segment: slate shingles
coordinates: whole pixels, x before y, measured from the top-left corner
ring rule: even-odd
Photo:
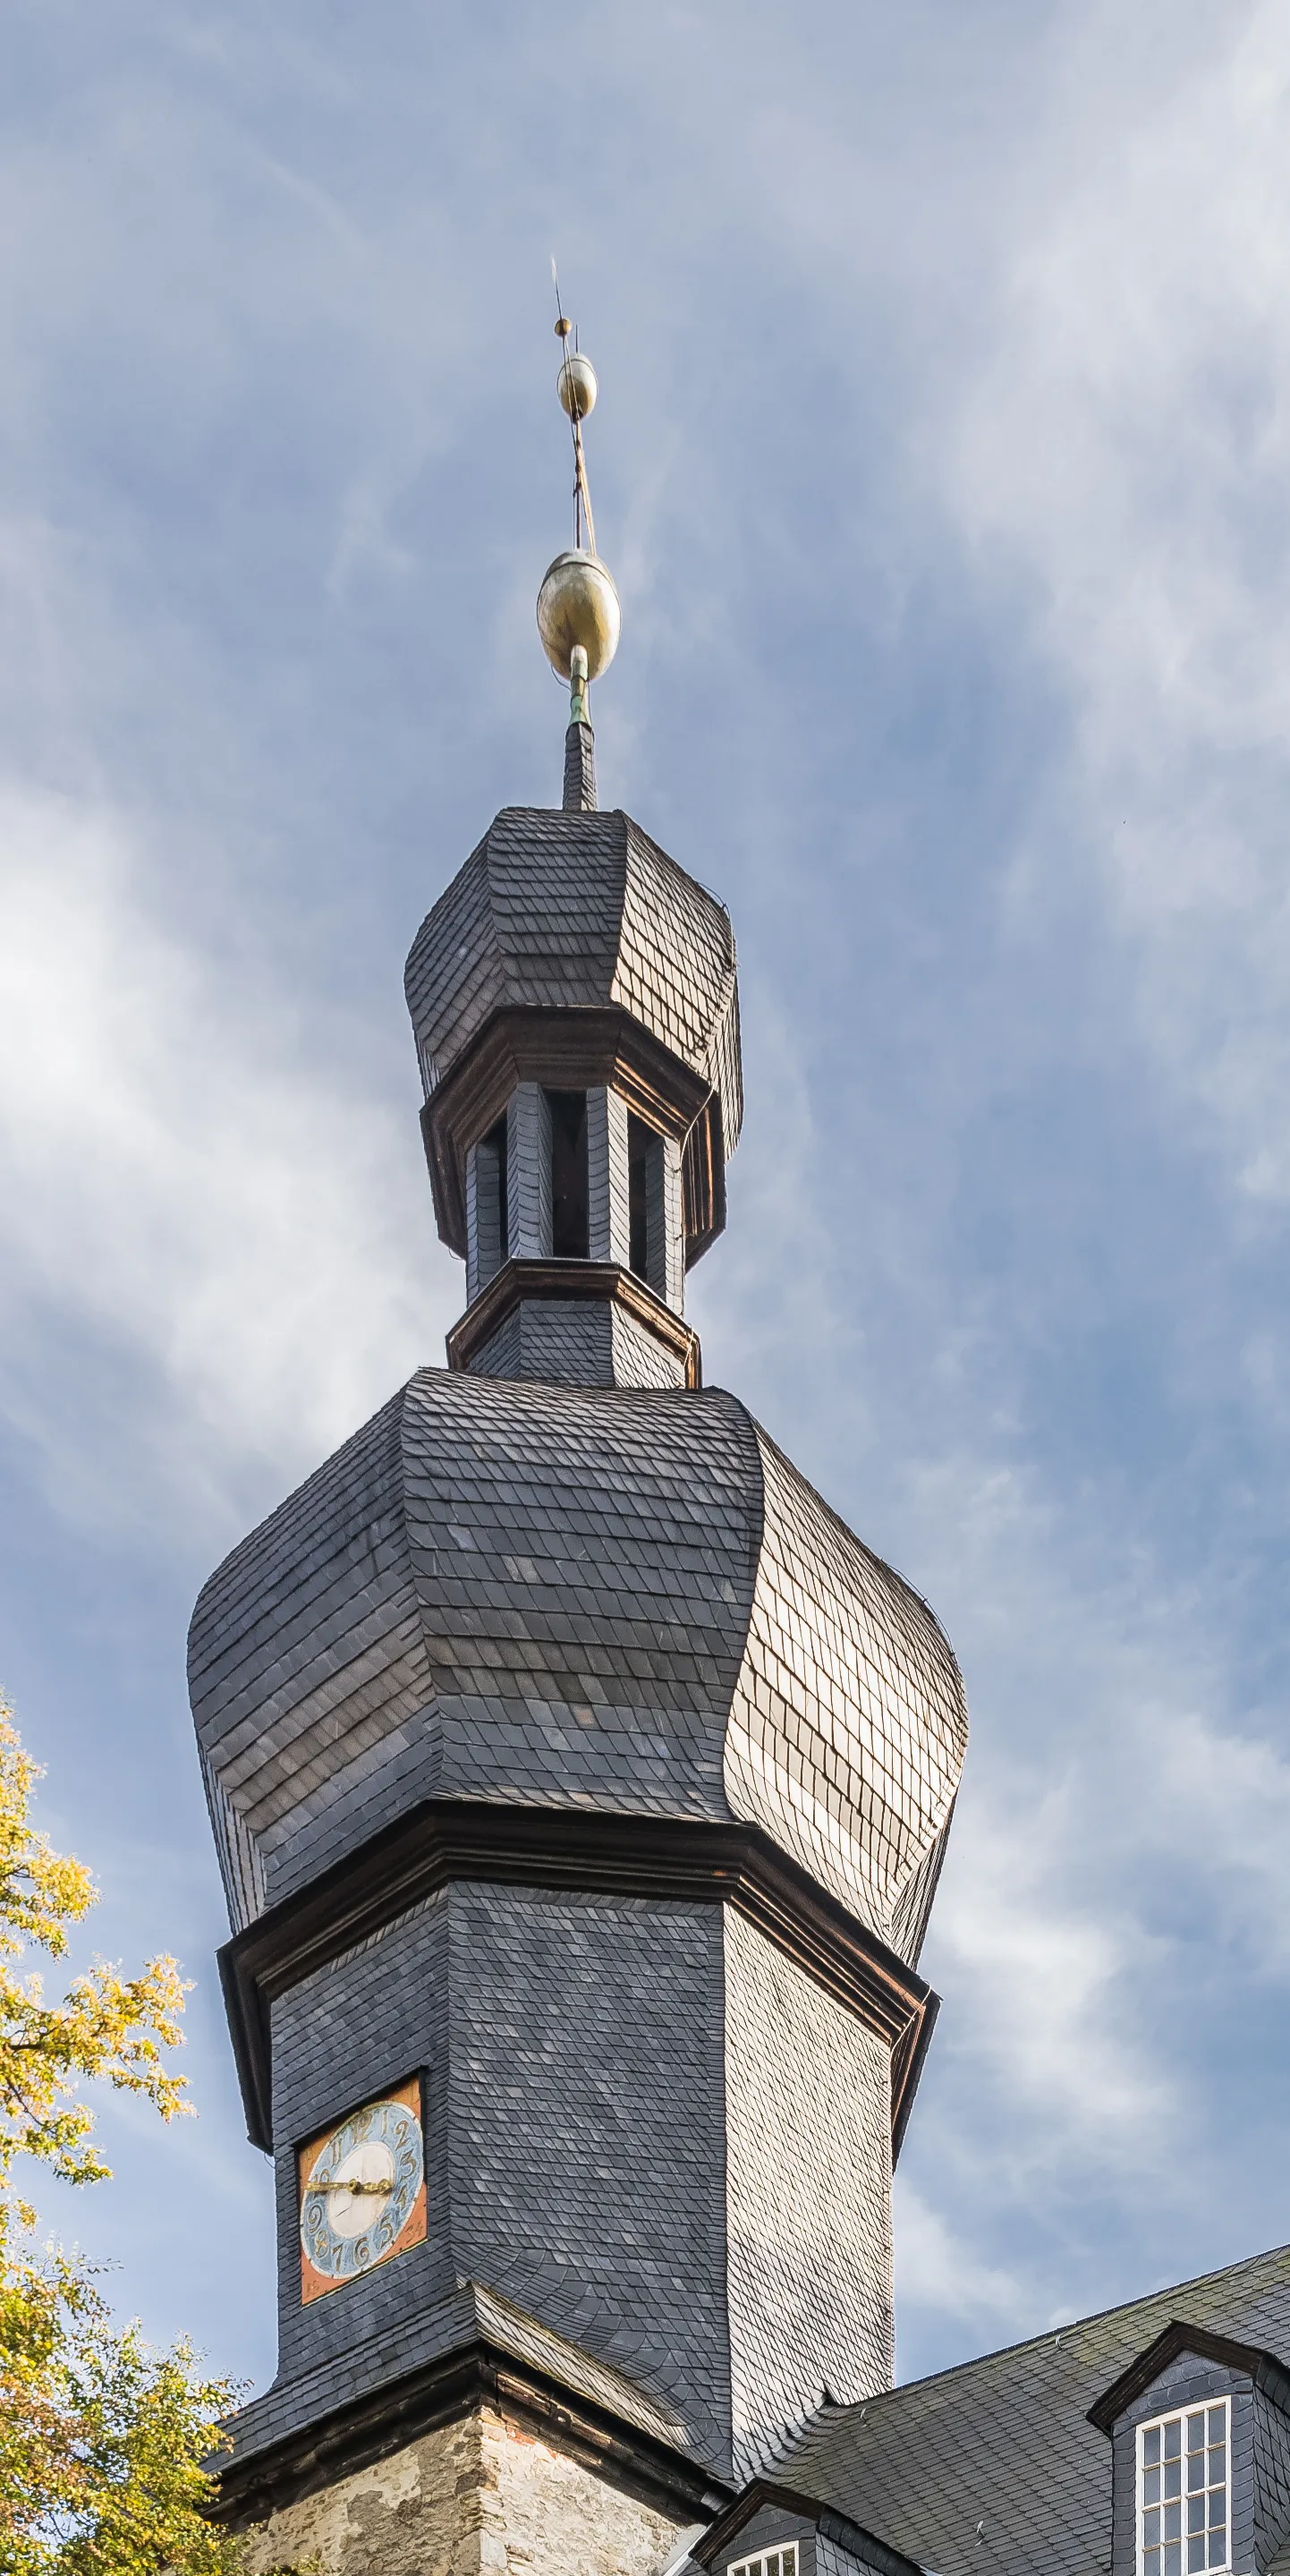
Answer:
[[[1111,2566],[1111,2445],[1086,2419],[1089,2407],[1174,2318],[1290,2359],[1290,2247],[1283,2247],[1191,2282],[1164,2290],[854,2406],[828,2409],[779,2455],[774,2474],[856,2521],[940,2576],[1029,2576],[1041,2564],[1055,2576],[1104,2576]]]

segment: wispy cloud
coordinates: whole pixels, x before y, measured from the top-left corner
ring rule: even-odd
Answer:
[[[532,639],[533,590],[564,529],[566,465],[545,296],[553,244],[603,375],[593,462],[598,524],[625,591],[624,649],[598,697],[602,781],[731,902],[744,960],[750,1122],[732,1177],[732,1235],[693,1282],[709,1374],[739,1388],[847,1515],[930,1593],[965,1657],[976,1735],[928,1960],[947,2002],[909,2146],[901,2219],[909,2367],[1281,2231],[1283,2079],[1268,2059],[1236,2149],[1223,2086],[1284,1995],[1289,1629],[1284,1607],[1290,918],[1286,898],[1290,38],[1268,0],[849,8],[576,6],[559,47],[536,0],[495,19],[383,0],[353,21],[227,7],[14,13],[0,205],[0,1179],[6,1210],[0,1391],[14,1525],[45,1504],[32,1591],[10,1596],[12,1632],[51,1707],[67,1670],[67,1604],[103,1619],[94,1535],[146,1570],[173,1544],[214,1549],[440,1345],[461,1277],[432,1241],[397,978],[414,924],[498,803],[555,793],[561,711]],[[121,1740],[145,1770],[174,1713],[121,1649]],[[201,2292],[242,2331],[253,2276]],[[168,1597],[153,1643],[177,1664],[185,1601]],[[100,1782],[101,1744],[78,1708],[65,1725]],[[183,1871],[211,1872],[194,1792]]]
[[[110,810],[10,785],[0,790],[0,1182],[7,1207],[0,1403],[33,1449],[63,1508],[119,1530],[123,1513],[209,1515],[257,1468],[289,1478],[323,1455],[435,1346],[454,1305],[448,1264],[435,1261],[406,1127],[368,1084],[338,1013],[313,1029],[282,987],[256,973],[243,942],[224,958],[200,953],[157,913],[134,827]]]

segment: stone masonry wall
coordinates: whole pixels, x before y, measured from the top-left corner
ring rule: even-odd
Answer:
[[[273,2515],[244,2535],[248,2576],[270,2576],[270,2571],[313,2566],[324,2576],[660,2576],[676,2553],[680,2525],[591,2472],[576,2458],[485,2406]]]

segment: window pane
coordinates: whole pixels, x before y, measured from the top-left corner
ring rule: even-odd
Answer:
[[[1182,2556],[1181,2543],[1175,2543],[1166,2546],[1163,2552],[1164,2576],[1182,2576],[1181,2560]]]
[[[1189,2538],[1187,2546],[1187,2560],[1188,2576],[1195,2576],[1195,2572],[1205,2567],[1205,2539],[1203,2532],[1199,2537]]]
[[[1175,2419],[1164,2426],[1164,2449],[1166,2458],[1179,2456],[1181,2452],[1181,2439],[1182,2427],[1179,2419]]]
[[[1203,2494],[1189,2496],[1187,2511],[1187,2527],[1189,2532],[1202,2531],[1205,2527],[1206,2521],[1205,2498]]]
[[[1209,2408],[1209,2440],[1213,2442],[1226,2440],[1226,2407],[1221,2405]]]
[[[1158,2462],[1161,2456],[1161,2432],[1159,2426],[1153,2426],[1143,2432],[1143,2457],[1144,2463]]]
[[[1164,2466],[1164,2492],[1166,2497],[1175,2497],[1181,2494],[1181,2459],[1167,2459]]]
[[[1160,2523],[1161,2519],[1159,2509],[1149,2509],[1144,2513],[1143,2522],[1144,2544],[1152,2546],[1157,2545],[1161,2537]]]
[[[1203,2450],[1188,2453],[1187,2466],[1187,2483],[1189,2490],[1203,2489],[1206,2484],[1206,2456]]]
[[[1211,2527],[1226,2524],[1226,2494],[1224,2488],[1220,2488],[1211,2493],[1209,2500],[1209,2520]]]
[[[1205,2445],[1205,2412],[1201,2411],[1187,2415],[1187,2448],[1189,2452],[1203,2449]]]
[[[1225,2567],[1227,2562],[1226,2529],[1220,2529],[1209,2533],[1209,2565],[1211,2569]]]
[[[1143,2551],[1143,2576],[1160,2576],[1161,2562],[1161,2551],[1157,2546]]]
[[[1164,2538],[1168,2541],[1181,2537],[1182,2511],[1181,2503],[1167,2504],[1164,2509]]]
[[[1208,2478],[1211,2485],[1224,2482],[1226,2474],[1226,2445],[1216,2445],[1210,2448],[1208,2456]]]
[[[1157,2467],[1143,2469],[1143,2502],[1153,2504],[1159,2501],[1161,2493],[1161,2469]]]

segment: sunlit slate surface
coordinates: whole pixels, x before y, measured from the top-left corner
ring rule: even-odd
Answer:
[[[437,1085],[500,1008],[621,1006],[720,1094],[724,1148],[730,1154],[740,1133],[742,1104],[734,937],[727,912],[620,811],[584,814],[506,808],[424,921],[407,960],[406,993],[427,1089]]]
[[[1087,2410],[1174,2319],[1279,2355],[1290,2353],[1290,2246],[1050,2332],[945,2373],[871,2398],[862,2408],[829,2409],[794,2442],[775,2466],[778,2478],[843,2514],[940,2576],[1031,2576],[1042,2567],[1062,2576],[1095,2576],[1111,2566],[1111,2453],[1107,2438],[1087,2422]]]
[[[201,1593],[190,1633],[190,1684],[233,1920],[239,1925],[296,1889],[426,1795],[756,1822],[878,1932],[912,1957],[925,1908],[906,1901],[947,1820],[967,1736],[961,1685],[950,1649],[926,1606],[846,1531],[728,1393],[547,1386],[425,1371],[226,1560]]]
[[[900,1894],[948,1815],[966,1752],[967,1719],[960,1678],[947,1641],[928,1607],[864,1547],[758,1428],[764,1527],[750,1626],[726,1735],[725,1784],[732,1812],[761,1826],[884,1936]]]

